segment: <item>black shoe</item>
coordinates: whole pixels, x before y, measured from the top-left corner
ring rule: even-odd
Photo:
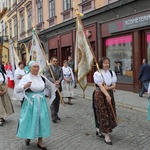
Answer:
[[[107,142],[104,138],[104,142],[108,145],[112,145],[112,142],[110,141],[111,142]]]
[[[68,102],[69,105],[73,105],[72,102]]]
[[[105,138],[105,136],[100,132],[96,131],[96,135],[101,138]]]
[[[142,95],[139,95],[139,97],[142,97]]]
[[[0,126],[3,126],[3,122],[1,120],[0,122]]]
[[[45,147],[43,147],[38,144],[37,143],[37,147],[43,150],[47,150],[47,148]]]
[[[1,118],[3,123],[4,121],[5,123],[5,119],[3,118]]]
[[[57,115],[57,120],[62,120],[58,117]]]
[[[26,145],[29,145],[30,143],[30,139],[26,139],[25,142]]]
[[[76,85],[73,87],[76,88],[78,86]]]
[[[56,119],[52,119],[53,123],[57,123],[57,120]]]

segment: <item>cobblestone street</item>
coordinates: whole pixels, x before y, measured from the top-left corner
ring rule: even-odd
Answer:
[[[148,150],[150,146],[150,124],[147,120],[147,114],[135,111],[129,109],[125,109],[121,107],[117,108],[118,120],[118,127],[114,129],[114,131],[111,135],[112,143],[113,141],[113,146],[106,145],[103,140],[105,139],[98,138],[95,134],[94,122],[91,101],[77,97],[72,100],[73,104],[72,106],[66,104],[64,108],[61,104],[59,115],[61,119],[57,124],[51,123],[51,137],[47,139],[44,139],[44,144],[47,146],[48,150],[107,150]],[[26,146],[23,139],[18,139],[16,136],[16,131],[18,122],[20,107],[20,101],[13,101],[14,109],[15,109],[15,113],[9,117],[7,117],[4,126],[0,127],[0,150],[34,150],[38,149],[36,145],[37,140],[32,140],[30,146]]]

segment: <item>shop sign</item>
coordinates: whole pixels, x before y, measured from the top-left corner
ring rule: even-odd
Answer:
[[[149,26],[150,24],[150,11],[149,13],[138,16],[133,17],[125,20],[122,20],[112,23],[109,24],[109,33],[113,33],[117,32],[122,31],[133,29],[141,27]]]

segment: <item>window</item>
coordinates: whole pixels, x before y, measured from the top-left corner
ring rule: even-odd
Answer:
[[[133,83],[133,68],[132,51],[132,36],[130,35],[126,35],[128,36],[123,36],[114,38],[110,38],[106,39],[105,43],[106,49],[106,55],[110,60],[111,67],[110,68],[112,71],[113,69],[117,76],[117,82],[126,83]]]
[[[21,14],[20,19],[21,17],[21,26],[20,24],[21,28],[21,32],[22,34],[25,30],[25,25],[24,14]]]
[[[80,8],[81,6],[82,13],[86,13],[95,9],[95,0],[82,0],[82,3],[79,4]]]
[[[49,18],[51,18],[55,16],[55,4],[54,0],[49,0]]]
[[[146,35],[147,43],[147,54],[148,62],[150,65],[150,33]]]
[[[38,0],[37,2],[38,8],[38,23],[40,23],[43,21],[42,17],[43,19],[43,15],[42,10],[43,12],[42,4],[42,0]]]
[[[12,23],[10,21],[9,26],[10,38],[12,38]]]
[[[10,0],[8,0],[7,3],[7,8],[9,9],[10,8],[10,4],[11,4]]]
[[[5,6],[5,2],[3,0],[3,9]]]
[[[5,30],[4,23],[2,23],[2,35],[5,35]]]
[[[16,1],[18,0],[13,0],[13,5]]]
[[[64,11],[70,9],[71,7],[71,0],[63,0]]]
[[[7,23],[5,21],[5,35],[7,35]]]
[[[32,12],[30,8],[28,11],[28,29],[32,28]]]
[[[14,37],[17,36],[17,21],[15,17],[14,22]]]

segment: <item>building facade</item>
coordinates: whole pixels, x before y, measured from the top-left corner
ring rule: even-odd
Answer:
[[[141,62],[143,58],[148,58],[150,61],[150,15],[149,0],[102,0],[77,0],[75,1],[79,11],[85,15],[82,18],[83,23],[85,28],[85,32],[88,37],[89,41],[98,61],[99,61],[102,56],[106,56],[110,58],[111,62],[111,69],[115,71],[118,77],[117,88],[120,89],[133,91],[138,92],[142,84],[138,80],[138,75]],[[15,11],[11,8],[8,13],[8,32],[11,31],[11,28],[9,28],[9,23],[10,19],[12,19],[16,11],[18,20],[17,31],[17,41],[16,47],[19,47],[18,52],[22,60],[26,60],[28,54],[30,50],[31,42],[31,36],[32,26],[36,26],[38,29],[38,34],[44,49],[47,55],[48,60],[53,56],[58,56],[59,64],[62,65],[63,60],[67,59],[68,55],[74,56],[75,41],[76,33],[75,34],[76,26],[76,15],[73,9],[73,0],[62,0],[58,1],[54,0],[21,0],[17,2]],[[92,83],[93,81],[93,73],[96,68],[93,65],[93,69],[88,76],[88,81]],[[12,23],[12,31],[14,27],[13,21]],[[15,37],[12,32],[12,37],[15,38]],[[117,68],[120,71],[116,71]]]
[[[48,60],[53,56],[57,56],[59,61],[59,64],[62,65],[63,60],[68,58],[69,55],[73,55],[71,56],[74,57],[75,37],[75,30],[76,25],[75,21],[76,15],[74,8],[74,7],[79,9],[78,10],[86,16],[86,14],[90,13],[93,11],[115,2],[118,0],[100,0],[102,1],[96,0],[76,0],[74,5],[72,0],[62,0],[58,1],[54,0],[35,0],[33,1],[32,2],[32,25],[37,27],[40,32],[39,33],[40,39],[44,49],[47,55]],[[98,46],[97,35],[96,30],[97,32],[97,26],[95,21],[94,23],[90,24],[86,24],[85,29],[87,34],[89,34],[89,39],[92,47],[98,60]],[[27,35],[26,36],[23,40],[19,40],[19,44],[25,43],[29,53],[31,42],[31,37]],[[93,74],[94,68],[93,66],[93,70],[88,76],[89,83],[93,81]]]
[[[0,35],[1,39],[0,44],[1,45],[0,52],[0,57],[2,56],[2,60],[0,59],[0,61],[3,61],[6,63],[9,61],[9,47],[7,35],[7,20],[8,22],[7,17],[7,13],[8,11],[7,6],[7,2],[5,0],[1,0],[0,3]]]

